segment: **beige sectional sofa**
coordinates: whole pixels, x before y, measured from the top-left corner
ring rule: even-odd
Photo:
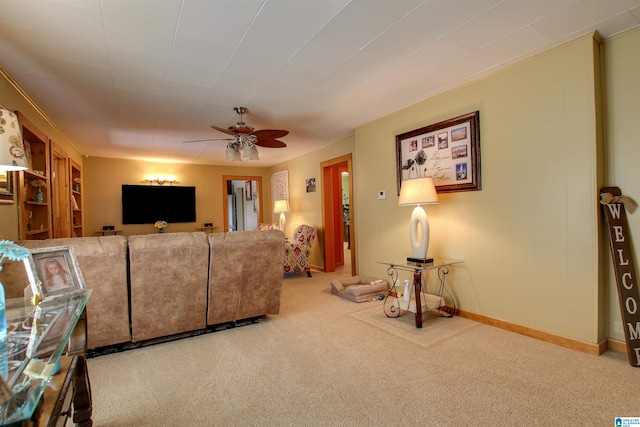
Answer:
[[[87,317],[88,348],[93,349],[143,344],[147,339],[156,341],[179,334],[204,331],[223,324],[279,312],[282,283],[282,261],[284,254],[284,236],[281,231],[273,230],[268,232],[258,231],[206,234],[202,232],[186,233],[162,233],[146,235],[89,237],[16,242],[30,249],[69,245],[73,246],[87,288],[93,289],[86,311]],[[7,297],[21,297],[28,282],[22,263],[6,262],[0,275]]]

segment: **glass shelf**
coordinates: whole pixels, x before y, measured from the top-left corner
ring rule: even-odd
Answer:
[[[436,269],[463,262],[462,260],[453,259],[445,258],[434,258],[433,262],[421,264],[414,263],[410,263],[405,260],[395,262],[379,261],[376,263],[386,265],[392,268],[409,271],[426,271]]]
[[[14,394],[10,399],[0,404],[0,426],[27,420],[32,416],[46,386],[54,373],[74,329],[86,306],[91,290],[86,289],[72,294],[41,302],[37,307],[25,306],[25,300],[21,298],[7,299],[6,306],[7,340],[5,349],[0,341],[0,371]]]

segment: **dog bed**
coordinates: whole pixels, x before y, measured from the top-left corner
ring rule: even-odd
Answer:
[[[371,277],[361,276],[354,276],[340,279],[335,279],[331,281],[331,292],[336,295],[354,302],[362,302],[380,298],[381,299],[387,296],[389,291],[389,287],[387,281]]]

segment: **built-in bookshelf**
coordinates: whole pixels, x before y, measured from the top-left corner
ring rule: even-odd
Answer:
[[[17,112],[23,138],[29,169],[18,173],[19,230],[20,240],[39,240],[51,238],[51,214],[49,176],[50,163],[49,152],[49,139],[24,116]]]
[[[83,227],[83,209],[82,211],[83,204],[82,191],[83,187],[81,166],[71,159],[69,159],[70,185],[71,190],[70,195],[71,218],[72,224],[72,237],[80,237],[84,236]]]

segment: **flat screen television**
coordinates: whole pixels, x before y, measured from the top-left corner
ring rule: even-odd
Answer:
[[[172,223],[196,222],[196,204],[195,187],[183,186],[161,186],[139,185],[122,185],[122,224],[151,224],[157,221],[162,220]]]

